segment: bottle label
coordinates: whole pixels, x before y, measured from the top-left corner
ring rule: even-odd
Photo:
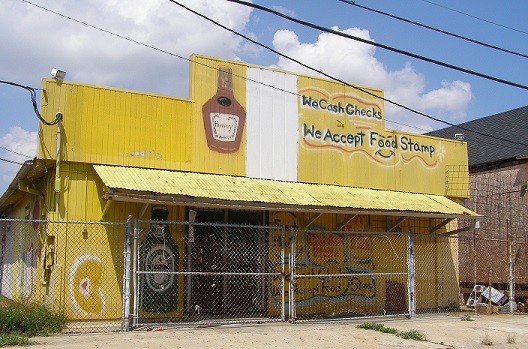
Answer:
[[[239,116],[230,114],[218,113],[210,113],[211,128],[213,132],[213,137],[215,140],[227,142],[230,141],[235,141],[236,136],[239,123]]]
[[[165,292],[171,288],[175,281],[174,274],[171,273],[175,271],[175,256],[172,250],[162,244],[158,244],[151,247],[148,251],[146,257],[146,265],[145,265],[147,274],[146,279],[146,283],[151,290],[155,292]],[[152,274],[148,274],[148,272],[156,272]]]

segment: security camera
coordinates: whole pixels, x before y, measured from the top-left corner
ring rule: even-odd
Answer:
[[[58,119],[62,119],[63,118],[63,114],[61,112],[57,112],[56,114],[56,118]]]

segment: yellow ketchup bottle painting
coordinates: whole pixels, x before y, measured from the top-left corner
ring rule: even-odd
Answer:
[[[244,109],[234,97],[232,86],[232,73],[231,68],[225,67],[218,67],[218,85],[216,94],[205,103],[202,108],[203,119],[207,142],[210,149],[222,153],[232,153],[238,151],[240,145],[246,117],[246,113]]]

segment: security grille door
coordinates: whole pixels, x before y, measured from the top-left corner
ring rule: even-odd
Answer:
[[[230,211],[198,211],[196,216],[195,223],[217,223],[219,224],[203,225],[198,224],[194,226],[194,241],[191,254],[192,265],[191,269],[194,275],[190,278],[192,293],[189,311],[204,314],[242,314],[252,312],[262,307],[262,280],[250,273],[257,273],[261,270],[262,254],[258,251],[264,251],[264,237],[256,233],[255,229],[239,226],[243,224],[259,224],[259,217],[258,213]],[[229,225],[222,224],[228,220]]]
[[[194,229],[194,243],[192,255],[192,271],[197,273],[191,278],[192,286],[192,311],[204,313],[214,313],[221,312],[223,308],[224,276],[215,274],[220,273],[224,271],[223,251],[224,247],[224,228],[213,225],[197,225]],[[198,211],[196,218],[196,223],[223,223],[224,219],[224,213],[220,211]],[[209,275],[206,273],[213,273]]]

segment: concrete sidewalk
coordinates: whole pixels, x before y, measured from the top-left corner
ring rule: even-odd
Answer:
[[[396,318],[388,319],[359,319],[340,321],[296,323],[271,323],[244,325],[225,325],[206,327],[181,327],[150,331],[143,330],[124,333],[85,334],[79,335],[62,335],[34,338],[39,344],[31,346],[32,349],[59,348],[196,348],[327,348],[337,349],[370,348],[376,349],[387,348],[524,348],[528,348],[528,315],[508,315],[504,314],[486,315],[470,315],[467,322],[467,314],[418,315],[415,319]],[[427,342],[403,339],[395,335],[356,328],[357,325],[367,321],[383,323],[387,327],[395,328],[401,331],[418,330],[426,335]],[[484,341],[493,344],[485,346]]]

